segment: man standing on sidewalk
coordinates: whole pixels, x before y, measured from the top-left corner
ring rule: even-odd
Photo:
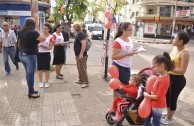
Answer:
[[[14,60],[15,52],[16,41],[17,42],[16,36],[13,30],[9,30],[9,24],[7,22],[3,22],[2,27],[3,25],[3,29],[1,33],[0,34],[0,54],[2,51],[3,55],[3,60],[5,68],[6,74],[6,75],[10,75],[11,69],[9,63],[9,55],[13,63],[16,67],[17,71],[19,69],[18,62],[17,62]]]

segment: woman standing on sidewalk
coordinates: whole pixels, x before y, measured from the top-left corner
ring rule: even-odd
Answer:
[[[41,96],[39,94],[38,96],[38,91],[34,91],[34,75],[36,70],[37,58],[38,50],[38,46],[39,42],[42,42],[46,40],[44,36],[39,34],[39,32],[35,30],[36,23],[33,18],[27,18],[25,21],[25,23],[20,33],[19,40],[20,38],[20,43],[19,48],[20,52],[19,53],[19,58],[22,63],[24,66],[26,73],[26,78],[28,86],[28,97],[31,98],[37,98]]]
[[[64,77],[64,75],[61,74],[61,69],[64,63],[64,40],[61,30],[62,32],[62,28],[63,28],[61,24],[59,24],[55,26],[55,30],[57,30],[51,35],[53,35],[54,43],[54,54],[53,65],[55,65],[56,77],[56,79],[64,79],[63,75]]]
[[[123,84],[128,85],[129,80],[131,73],[130,67],[131,65],[131,58],[135,53],[133,51],[133,44],[129,37],[131,36],[133,30],[131,25],[129,22],[125,22],[120,24],[117,30],[117,32],[114,39],[112,50],[112,58],[113,62],[111,63],[117,67],[119,71],[119,79]]]
[[[86,36],[81,32],[81,26],[79,24],[75,24],[74,26],[73,24],[73,29],[75,34],[74,47],[74,49],[76,61],[79,77],[79,80],[74,83],[81,84],[81,88],[84,88],[89,86],[89,84],[87,72],[87,57],[88,59],[87,51],[85,51],[86,49],[86,39],[85,41]]]
[[[172,119],[177,107],[177,100],[179,95],[185,86],[186,84],[186,79],[184,75],[187,69],[189,61],[189,53],[185,46],[189,41],[189,36],[186,32],[182,31],[179,31],[175,36],[175,37],[172,42],[172,43],[174,47],[170,55],[175,64],[175,68],[170,72],[169,71],[170,77],[170,86],[167,93],[166,97],[167,101],[167,118],[166,118],[160,122],[165,125],[173,123]]]
[[[52,48],[53,44],[53,36],[50,34],[52,29],[50,24],[49,23],[45,23],[43,27],[43,34],[46,38],[46,41],[39,43],[39,52],[37,56],[37,63],[38,69],[39,83],[39,87],[44,87],[44,82],[42,80],[43,73],[45,73],[45,87],[49,87],[49,83],[48,80],[49,82],[50,70],[50,61],[51,59],[50,52]]]

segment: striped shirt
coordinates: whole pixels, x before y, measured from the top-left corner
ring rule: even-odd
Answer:
[[[9,30],[7,37],[5,33],[3,29],[0,33],[0,42],[2,42],[2,46],[7,47],[15,46],[15,45],[17,41],[16,36],[13,30]]]

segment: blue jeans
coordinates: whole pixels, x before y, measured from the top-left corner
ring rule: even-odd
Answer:
[[[66,56],[67,44],[65,44],[64,47],[64,64],[66,64]]]
[[[35,55],[28,55],[24,53],[19,53],[19,58],[21,62],[24,66],[26,73],[26,78],[28,86],[28,94],[34,94],[34,77],[36,69],[37,61],[37,56]]]
[[[2,48],[3,56],[3,60],[5,68],[5,70],[9,75],[11,71],[11,69],[9,63],[9,55],[13,63],[16,67],[17,71],[19,69],[18,62],[14,60],[15,55],[15,51],[14,47],[4,47]]]
[[[160,126],[161,123],[162,113],[164,109],[165,108],[152,108],[152,110],[149,116],[145,119],[144,124],[144,126]],[[153,118],[152,124],[151,125],[151,120],[152,116]]]

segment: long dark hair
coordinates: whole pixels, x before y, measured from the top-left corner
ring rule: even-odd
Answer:
[[[35,20],[32,18],[26,18],[25,23],[21,31],[22,32],[24,32],[30,30],[35,30],[36,24]]]
[[[165,52],[161,55],[158,55],[154,57],[153,62],[155,62],[157,64],[162,64],[162,62],[165,66],[165,69],[168,71],[170,71],[174,69],[175,67],[174,63],[171,59],[169,53]]]
[[[127,30],[128,26],[130,26],[132,24],[128,22],[123,22],[125,23],[120,23],[117,30],[116,34],[114,38],[114,40],[119,37],[123,34],[123,29],[126,30]]]
[[[56,32],[58,30],[56,29],[63,25],[59,24],[57,24],[54,28],[53,32]]]

